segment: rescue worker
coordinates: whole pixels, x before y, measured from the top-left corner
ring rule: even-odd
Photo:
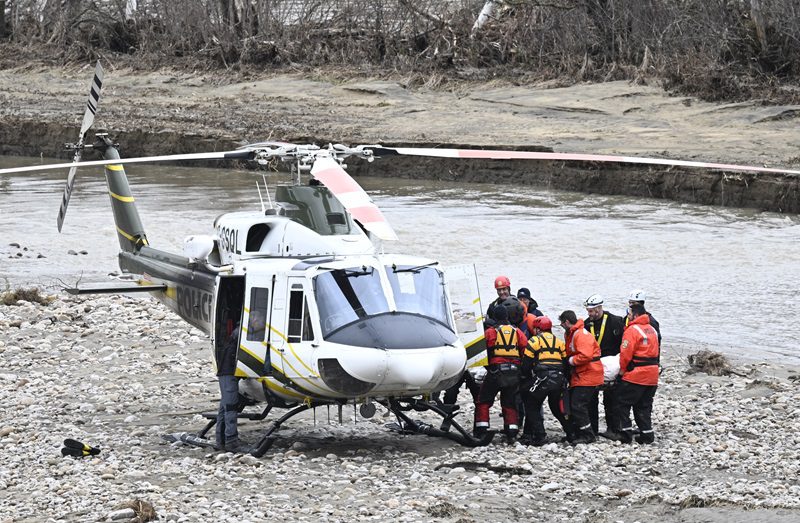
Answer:
[[[496,324],[495,309],[498,305],[506,300],[511,294],[511,287],[509,278],[501,275],[495,279],[494,284],[498,298],[489,305],[484,321],[484,329],[495,326]]]
[[[603,305],[604,301],[602,295],[594,294],[585,300],[584,305],[587,311],[587,317],[584,321],[584,326],[594,337],[600,346],[601,352],[601,357],[614,356],[619,354],[622,337],[625,327],[625,319],[604,310]],[[599,393],[602,389],[604,412],[607,432],[613,431],[616,426],[614,403],[615,389],[615,382],[604,383],[592,399],[589,405],[589,413],[593,431],[598,435],[599,429]]]
[[[645,304],[646,294],[644,290],[637,289],[637,290],[632,290],[628,297],[628,303],[629,307],[636,303],[641,304],[644,308]],[[654,328],[658,336],[659,348],[662,344],[662,340],[659,322],[655,320],[651,313],[647,312],[650,321],[650,325]],[[628,318],[626,315],[625,322],[626,328],[629,323]]]
[[[526,308],[527,313],[531,314],[532,316],[539,317],[544,315],[538,308],[538,303],[532,297],[529,289],[522,287],[517,292],[517,297],[523,304]]]
[[[222,343],[217,344],[215,351],[215,357],[217,368],[217,374],[221,397],[217,418],[215,435],[217,448],[230,452],[245,453],[251,450],[250,446],[239,438],[237,422],[238,414],[241,409],[238,384],[238,378],[234,375],[237,362],[236,356],[238,351],[241,328],[238,322]]]
[[[469,369],[465,369],[459,381],[449,388],[445,390],[440,400],[439,393],[435,393],[434,400],[442,410],[448,414],[452,414],[458,411],[460,407],[457,403],[459,393],[462,386],[466,385],[474,404],[477,400],[478,394],[480,390],[480,386],[476,381]],[[448,419],[444,419],[440,426],[440,430],[444,431],[448,431],[452,425]]]
[[[589,403],[596,394],[598,387],[603,384],[604,378],[603,367],[600,361],[600,347],[593,335],[584,328],[584,321],[578,319],[574,311],[566,310],[559,315],[560,326],[565,329],[565,342],[570,372],[570,380],[569,397],[571,432],[574,436],[573,444],[594,442],[596,438],[589,417]]]
[[[535,317],[526,313],[526,308],[521,300],[512,295],[505,299],[502,304],[506,309],[508,314],[509,324],[519,329],[525,335],[526,339],[530,337],[530,331],[529,327],[528,316]],[[523,426],[526,413],[524,402],[519,392],[515,401],[517,412],[518,422],[518,426]]]
[[[654,442],[654,433],[651,421],[652,405],[658,383],[659,371],[660,349],[657,332],[650,324],[650,320],[643,305],[634,302],[629,311],[629,324],[624,333],[620,356],[620,366],[621,380],[616,398],[617,417],[619,424],[618,435],[621,442],[630,443],[633,439],[633,430],[629,416],[632,408],[640,435],[636,437],[636,441],[643,444],[650,444]]]
[[[567,360],[564,342],[552,334],[552,321],[543,315],[533,321],[533,335],[524,351],[521,369],[521,394],[524,400],[527,417],[523,426],[523,435],[520,439],[520,443],[528,445],[541,446],[547,442],[542,409],[545,399],[547,399],[550,410],[561,425],[567,435],[571,435],[567,421],[561,410],[562,391],[566,377],[565,370]]]
[[[527,342],[525,335],[517,328],[509,324],[507,308],[501,305],[495,309],[496,326],[485,330],[488,360],[487,373],[481,386],[475,409],[474,436],[481,439],[489,429],[489,412],[499,390],[500,394],[505,435],[510,443],[515,439],[519,431],[516,404],[519,388],[521,356]]]

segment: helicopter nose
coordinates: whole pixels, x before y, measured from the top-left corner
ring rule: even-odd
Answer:
[[[428,353],[426,354],[392,354],[388,362],[385,383],[400,383],[414,387],[421,387],[432,382],[436,378],[441,375],[444,365],[444,359],[441,353]]]

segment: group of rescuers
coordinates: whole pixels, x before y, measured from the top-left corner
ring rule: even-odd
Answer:
[[[527,288],[520,288],[515,297],[511,295],[511,285],[508,277],[500,276],[494,281],[498,297],[489,307],[484,322],[488,361],[485,377],[480,385],[466,372],[465,379],[475,402],[474,434],[476,438],[483,438],[490,428],[489,411],[499,391],[504,423],[504,432],[509,442],[516,440],[522,424],[521,444],[540,446],[547,442],[543,416],[544,400],[566,434],[565,440],[573,444],[594,442],[598,435],[627,444],[635,439],[630,417],[631,408],[639,431],[635,441],[644,444],[654,443],[654,435],[651,419],[653,400],[658,385],[661,335],[658,322],[645,310],[645,291],[635,290],[629,294],[627,317],[616,316],[603,309],[604,299],[596,293],[584,301],[588,317],[580,320],[573,310],[565,310],[557,317],[564,332],[564,341],[552,334],[552,321],[541,313]],[[602,391],[607,431],[599,433],[598,398]],[[445,394],[444,403],[455,403],[458,389],[458,384]]]

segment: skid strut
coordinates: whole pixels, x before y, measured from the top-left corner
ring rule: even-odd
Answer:
[[[250,453],[255,457],[262,457],[272,445],[276,438],[273,433],[278,430],[283,423],[294,416],[307,410],[316,405],[312,404],[302,404],[292,409],[277,420],[270,423],[267,428],[263,436]]]
[[[481,438],[476,438],[454,420],[455,410],[447,412],[437,405],[417,399],[409,399],[399,400],[395,398],[389,398],[388,400],[379,402],[397,416],[403,430],[407,432],[424,434],[429,436],[446,438],[468,447],[475,447],[488,445],[494,437],[494,432],[489,431]],[[422,411],[430,410],[443,418],[443,426],[447,427],[447,430],[438,429],[429,424],[410,419],[406,412],[411,410]],[[451,427],[455,432],[451,431]]]

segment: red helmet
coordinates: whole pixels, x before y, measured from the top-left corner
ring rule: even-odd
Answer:
[[[541,317],[536,317],[533,321],[532,326],[539,329],[543,331],[552,331],[552,321],[548,317],[544,316],[539,316]]]
[[[509,278],[505,276],[498,276],[495,280],[494,287],[495,285],[495,289],[499,289],[502,288],[507,287],[510,289],[511,286]]]

